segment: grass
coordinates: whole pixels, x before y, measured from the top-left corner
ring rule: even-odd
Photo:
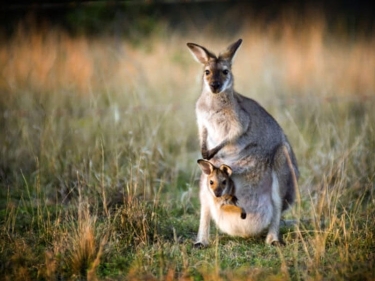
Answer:
[[[24,31],[22,25],[14,36],[0,45],[0,130],[0,193],[0,277],[4,280],[299,280],[374,280],[375,253],[375,199],[374,188],[375,114],[373,109],[375,86],[375,41],[369,39],[353,40],[328,33],[323,20],[316,20],[314,24],[307,22],[299,29],[284,23],[264,31],[259,26],[243,27],[233,39],[204,36],[209,30],[187,36],[172,33],[149,37],[136,47],[124,41],[103,37],[93,39],[83,36],[71,37],[61,30],[42,31],[38,30]],[[200,91],[200,68],[191,57],[185,45],[187,41],[197,42],[217,51],[240,36],[245,40],[234,65],[237,90],[258,100],[281,124],[293,145],[301,171],[300,185],[301,201],[285,214],[285,219],[301,219],[295,227],[286,226],[281,229],[286,246],[278,248],[265,245],[263,236],[245,239],[226,236],[211,227],[211,246],[201,251],[192,247],[198,227],[199,215],[197,160],[199,155],[194,109],[194,103]]]

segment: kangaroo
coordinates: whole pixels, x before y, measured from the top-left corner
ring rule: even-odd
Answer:
[[[246,213],[244,209],[237,206],[238,199],[235,195],[235,187],[233,182],[230,177],[232,173],[232,169],[228,165],[223,164],[218,168],[208,161],[206,160],[200,159],[197,161],[203,173],[207,174],[207,181],[205,186],[205,190],[207,194],[207,198],[210,202],[210,210],[212,214],[217,214],[213,216],[216,221],[220,219],[220,213],[223,212],[229,214],[235,214],[237,217],[239,214],[242,219],[246,219]]]
[[[235,192],[239,205],[245,209],[247,215],[245,221],[239,217],[230,217],[226,212],[222,213],[221,219],[217,221],[211,209],[206,190],[207,174],[202,172],[200,183],[200,200],[201,204],[200,221],[196,244],[205,246],[209,244],[209,228],[211,217],[216,221],[220,230],[230,235],[246,237],[258,235],[267,229],[266,244],[276,244],[280,243],[279,228],[281,215],[294,201],[299,173],[296,158],[287,138],[282,129],[274,118],[259,104],[255,101],[238,93],[234,89],[234,78],[232,72],[232,62],[243,40],[239,39],[217,56],[206,48],[194,43],[186,43],[194,58],[203,65],[203,81],[202,92],[196,103],[196,112],[202,157],[218,167],[225,163],[231,167],[233,172],[231,177],[236,187]]]

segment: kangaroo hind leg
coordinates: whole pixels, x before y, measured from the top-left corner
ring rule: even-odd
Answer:
[[[279,185],[278,179],[276,174],[273,170],[272,173],[272,202],[273,212],[271,221],[266,239],[266,243],[272,245],[277,245],[282,243],[279,239],[279,232],[280,222],[281,216],[282,202],[280,194]]]

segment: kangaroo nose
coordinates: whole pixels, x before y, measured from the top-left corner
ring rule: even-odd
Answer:
[[[211,82],[210,85],[212,92],[216,93],[220,88],[221,87],[221,83],[217,81],[213,81],[215,82]]]

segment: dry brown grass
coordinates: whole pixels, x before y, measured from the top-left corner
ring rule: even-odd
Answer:
[[[6,44],[0,45],[1,75],[0,86],[10,91],[24,87],[42,92],[54,91],[63,89],[82,94],[87,94],[99,88],[131,90],[145,83],[152,88],[163,92],[163,97],[171,95],[170,91],[176,87],[178,91],[186,88],[186,83],[181,83],[184,77],[194,77],[195,72],[191,72],[194,62],[190,61],[184,49],[185,41],[195,41],[218,51],[225,47],[233,39],[190,35],[184,37],[176,35],[163,38],[150,36],[138,49],[125,41],[116,41],[111,38],[87,38],[83,36],[71,37],[61,30],[44,30],[26,31],[21,24],[11,40]],[[325,96],[350,95],[370,96],[375,90],[374,74],[375,64],[375,39],[361,38],[353,40],[345,36],[338,36],[329,32],[324,20],[316,15],[302,21],[293,15],[267,27],[247,24],[232,38],[242,37],[244,42],[235,67],[238,84],[241,88],[250,85],[252,89],[281,91],[287,93]],[[167,82],[161,84],[161,78]]]

